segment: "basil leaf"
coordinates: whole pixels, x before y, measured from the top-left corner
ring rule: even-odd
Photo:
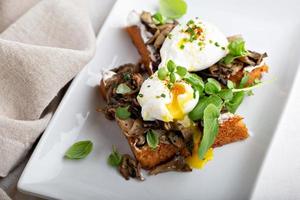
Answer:
[[[223,100],[228,101],[232,99],[233,97],[233,93],[231,89],[224,89],[220,91],[217,95],[223,99]]]
[[[159,1],[160,7],[160,13],[167,18],[172,19],[177,19],[181,17],[186,13],[187,9],[187,5],[185,1],[183,0],[161,0]]]
[[[119,84],[116,90],[116,93],[119,94],[123,94],[130,93],[132,91],[131,88],[124,83],[120,83],[122,84]]]
[[[160,68],[158,70],[158,78],[161,80],[165,80],[168,74],[168,72],[166,68],[164,67]]]
[[[186,68],[181,66],[177,66],[177,68],[176,72],[179,76],[184,77],[187,73],[187,69]]]
[[[116,116],[121,119],[124,120],[128,119],[131,115],[132,114],[128,111],[129,107],[129,106],[125,107],[118,107],[116,110]]]
[[[146,138],[147,144],[148,144],[150,148],[154,149],[158,146],[159,142],[158,134],[154,131],[151,128],[146,134]]]
[[[161,25],[165,23],[165,21],[163,17],[160,12],[155,13],[152,17],[152,18],[155,24]]]
[[[204,112],[203,119],[204,124],[203,135],[198,151],[198,155],[200,159],[204,159],[205,154],[214,142],[219,130],[218,118],[220,114],[220,110],[214,104],[210,104],[205,108]]]
[[[109,156],[107,160],[108,164],[114,167],[116,167],[120,165],[122,161],[122,155],[119,154],[119,153],[113,145],[113,150],[111,154]]]
[[[212,95],[208,97],[205,96],[201,98],[193,110],[188,115],[190,119],[194,121],[198,120],[202,120],[203,118],[204,111],[206,107],[210,104],[212,104],[216,106],[219,110],[221,110],[223,102],[221,98],[215,95]]]
[[[243,100],[245,95],[245,92],[241,91],[241,92],[234,93],[233,97],[230,101],[225,104],[226,107],[229,112],[234,113],[235,113],[238,107],[239,107]]]
[[[84,158],[92,151],[93,147],[93,143],[91,141],[87,140],[88,141],[80,141],[75,143],[69,148],[65,154],[65,157],[68,159],[80,159]]]
[[[176,64],[171,60],[169,60],[167,64],[167,68],[169,72],[174,72],[176,68]]]
[[[234,89],[235,87],[235,83],[230,80],[227,80],[227,85],[228,89]]]

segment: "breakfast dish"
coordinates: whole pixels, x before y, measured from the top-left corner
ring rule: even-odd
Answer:
[[[261,79],[264,73],[268,71],[268,67],[265,62],[266,53],[260,53],[246,49],[244,39],[239,35],[227,37],[214,25],[197,17],[186,21],[179,22],[173,18],[164,19],[160,13],[152,13],[144,11],[140,13],[133,11],[128,17],[128,26],[124,27],[136,48],[141,58],[137,63],[131,63],[118,66],[112,70],[103,72],[103,77],[100,84],[100,92],[106,102],[105,107],[99,109],[105,114],[106,118],[117,122],[133,153],[134,158],[127,154],[121,155],[114,149],[108,160],[111,165],[117,166],[124,179],[134,178],[144,180],[141,172],[141,168],[148,170],[150,175],[171,171],[187,172],[204,167],[207,162],[213,159],[213,149],[230,143],[248,139],[249,133],[242,116],[235,113],[245,97],[253,94],[252,90],[262,84]]]

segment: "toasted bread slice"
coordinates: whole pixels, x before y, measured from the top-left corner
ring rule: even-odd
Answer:
[[[141,148],[137,148],[134,144],[134,139],[132,138],[127,138],[130,146],[136,158],[141,164],[141,166],[145,169],[150,169],[164,162],[169,160],[175,156],[175,155],[179,150],[177,147],[172,144],[159,144],[159,146],[154,150],[153,150],[147,145],[146,145]]]
[[[127,137],[122,129],[123,134],[126,138],[133,153],[136,158],[141,164],[142,168],[147,169],[152,169],[158,165],[170,160],[178,153],[186,157],[190,155],[186,148],[182,149],[178,149],[177,147],[172,144],[159,144],[156,150],[151,149],[148,145],[141,147],[137,147],[134,142],[136,141],[134,137]],[[243,122],[243,118],[239,116],[234,116],[221,124],[219,128],[219,132],[214,144],[213,143],[213,147],[218,147],[234,142],[245,139],[249,136],[247,128]]]
[[[235,115],[234,117],[230,118],[222,123],[219,128],[219,132],[212,147],[218,147],[234,142],[246,139],[249,136],[247,127],[246,126],[242,120],[243,120],[243,118],[239,116]]]

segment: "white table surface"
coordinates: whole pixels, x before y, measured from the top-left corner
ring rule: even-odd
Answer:
[[[252,199],[265,200],[273,200],[280,199],[293,200],[300,199],[300,132],[296,125],[300,123],[300,75],[295,82],[292,92],[285,110],[286,114],[281,120],[275,137],[274,137],[266,159],[263,165],[253,193]],[[89,0],[89,5],[91,21],[96,33],[98,33],[101,26],[115,1],[116,0]],[[25,195],[19,193],[16,195],[16,199],[37,200],[38,198]]]

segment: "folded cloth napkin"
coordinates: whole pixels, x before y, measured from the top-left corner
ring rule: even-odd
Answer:
[[[31,0],[22,1],[16,0],[0,0],[0,177],[4,177],[23,160],[33,144],[43,131],[47,125],[57,104],[55,100],[57,96],[62,88],[82,69],[93,56],[95,48],[95,35],[90,22],[85,4],[85,0]],[[4,199],[6,195],[0,189],[0,199]]]

